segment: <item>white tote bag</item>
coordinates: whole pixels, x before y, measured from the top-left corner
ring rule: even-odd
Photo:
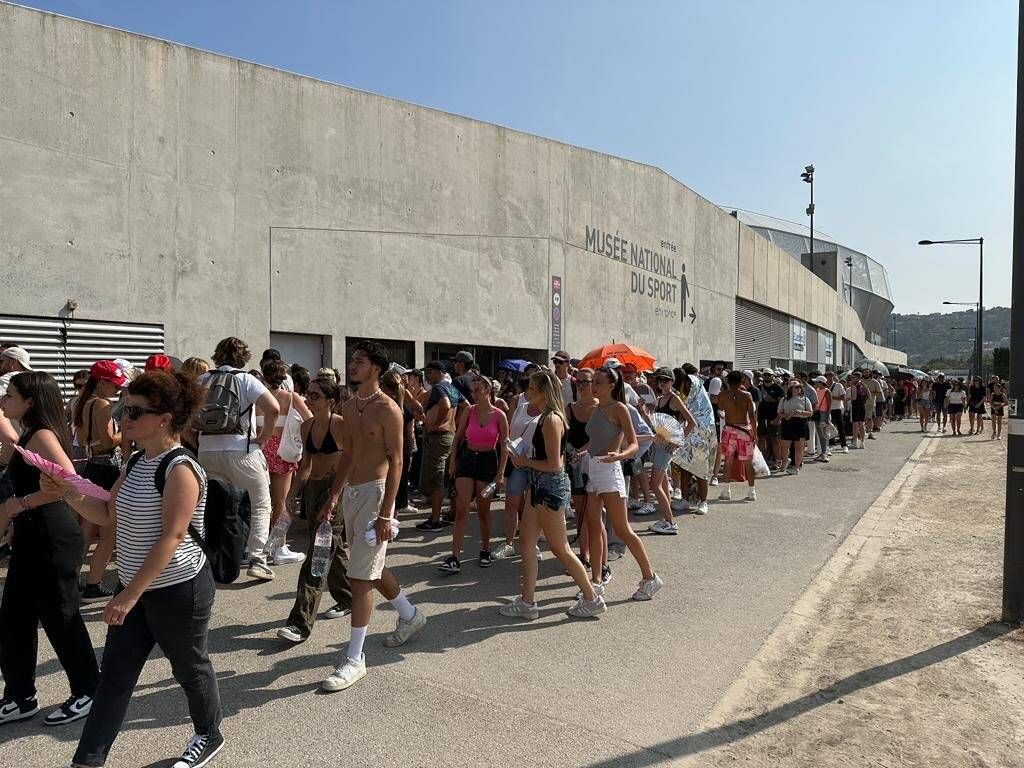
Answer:
[[[294,407],[294,405],[290,405],[286,418],[280,443],[276,454],[287,463],[299,463],[302,457],[303,449],[301,434],[301,427],[303,420],[301,416]]]

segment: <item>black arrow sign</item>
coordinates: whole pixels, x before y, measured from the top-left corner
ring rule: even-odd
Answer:
[[[689,315],[691,320],[691,324],[695,324],[696,314],[695,309],[691,308],[690,314]]]

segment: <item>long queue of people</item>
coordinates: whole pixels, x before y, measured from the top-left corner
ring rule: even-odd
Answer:
[[[858,370],[842,383],[831,373],[779,377],[777,371],[728,371],[718,362],[705,375],[689,363],[673,369],[608,356],[587,367],[560,350],[549,362],[486,377],[468,351],[413,371],[394,364],[375,341],[356,344],[344,377],[330,368],[311,373],[267,349],[258,368],[248,368],[252,355],[244,341],[230,336],[216,345],[211,365],[198,357],[176,362],[155,354],[140,372],[123,360],[102,360],[75,377],[76,395],[66,404],[53,377],[33,369],[26,350],[11,346],[1,351],[0,454],[9,488],[0,497],[0,531],[6,531],[9,560],[0,615],[0,669],[5,679],[0,724],[33,718],[40,710],[35,688],[36,632],[40,623],[67,675],[71,696],[42,720],[51,726],[87,720],[71,766],[103,766],[122,724],[137,679],[154,645],[162,650],[186,696],[195,731],[174,768],[201,768],[223,748],[219,689],[207,645],[216,584],[241,576],[269,582],[279,565],[300,564],[293,607],[276,634],[283,642],[302,643],[318,618],[351,617],[350,640],[339,665],[321,683],[325,691],[345,690],[367,674],[364,645],[377,591],[396,608],[398,619],[383,645],[401,647],[425,629],[427,617],[408,597],[384,561],[400,517],[419,513],[418,498],[430,513],[414,527],[426,536],[452,527],[451,550],[435,567],[453,576],[461,572],[471,506],[479,521],[479,568],[520,556],[521,591],[498,610],[507,617],[531,621],[540,615],[535,593],[542,542],[579,589],[567,615],[590,619],[605,612],[613,562],[628,550],[642,573],[632,599],[650,601],[665,585],[628,516],[657,515],[650,532],[677,535],[676,513],[708,514],[709,487],[722,484],[720,498],[731,498],[731,480],[747,484],[746,500],[756,501],[755,478],[767,470],[796,475],[806,457],[828,462],[833,446],[859,448],[883,426],[886,391],[878,377]],[[101,664],[97,664],[79,608],[103,601],[107,636]],[[288,548],[288,529],[297,516],[310,527],[306,553]],[[490,511],[495,501],[503,501],[501,534],[493,535]],[[108,591],[102,576],[116,558],[117,588]],[[75,473],[107,492],[106,497],[83,491]],[[325,587],[334,603],[321,614],[320,601]],[[52,465],[29,461],[34,453]]]

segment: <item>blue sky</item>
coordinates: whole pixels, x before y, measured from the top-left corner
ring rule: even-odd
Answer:
[[[968,246],[919,248],[918,239],[986,237],[985,306],[1009,305],[1017,11],[1011,0],[761,2],[620,0],[466,0],[333,2],[244,0],[38,0],[24,4],[209,50],[500,124],[659,166],[711,201],[806,223],[807,187],[798,176],[807,162],[816,165],[816,228],[883,261],[890,273],[897,312],[942,312],[941,300],[976,300],[977,252]]]

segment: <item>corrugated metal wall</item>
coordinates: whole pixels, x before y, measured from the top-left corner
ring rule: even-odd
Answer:
[[[164,330],[162,325],[109,322],[73,319],[45,318],[0,315],[0,341],[22,347],[29,353],[33,369],[44,371],[55,376],[66,398],[74,394],[71,380],[75,371],[89,368],[96,360],[122,358],[141,369],[149,355],[164,352]]]

